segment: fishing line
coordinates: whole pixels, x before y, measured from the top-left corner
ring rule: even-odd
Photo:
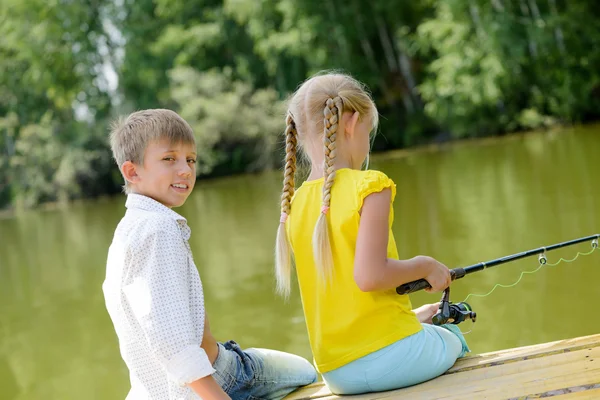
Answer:
[[[469,293],[462,302],[466,302],[469,298],[474,297],[483,298],[488,296],[492,294],[496,289],[500,287],[505,288],[511,288],[517,285],[522,279],[526,274],[533,274],[539,271],[543,266],[553,267],[563,262],[570,263],[575,261],[580,255],[583,256],[591,255],[595,251],[598,249],[598,242],[596,238],[592,243],[592,249],[587,252],[578,252],[574,258],[570,259],[565,259],[561,257],[557,262],[553,263],[548,263],[545,254],[541,254],[539,258],[539,266],[535,269],[531,271],[522,271],[518,279],[514,283],[505,285],[506,284],[495,284],[493,288],[488,292],[484,294]],[[474,329],[475,322],[472,322],[470,330],[466,332],[462,332],[463,336],[464,335],[470,334]]]
[[[598,242],[600,238],[600,233],[564,242],[534,249],[461,268],[454,268],[449,271],[452,280],[460,279],[470,274],[520,259],[537,255],[539,264],[537,268],[531,271],[522,271],[516,281],[510,284],[496,283],[490,291],[484,294],[470,293],[462,302],[454,303],[450,300],[450,287],[444,289],[438,312],[432,318],[432,323],[436,325],[453,324],[457,325],[466,320],[476,321],[477,314],[466,301],[472,297],[484,298],[490,295],[498,288],[511,288],[519,284],[525,275],[536,273],[545,266],[553,267],[563,262],[569,263],[573,262],[583,255],[591,255],[598,247]],[[591,250],[587,252],[578,252],[573,259],[560,258],[556,263],[548,263],[546,252],[560,248],[585,242],[591,241]],[[399,285],[396,289],[397,294],[403,295],[431,287],[425,278]]]
[[[488,292],[484,294],[469,293],[463,301],[466,302],[469,298],[474,297],[483,298],[488,296],[492,294],[496,289],[500,287],[505,288],[511,288],[517,285],[522,279],[524,275],[529,274],[533,274],[539,271],[543,266],[547,266],[552,267],[557,265],[564,261],[564,262],[569,263],[575,261],[580,256],[586,256],[592,254],[598,247],[597,240],[594,246],[594,241],[592,244],[592,249],[587,252],[577,252],[577,254],[574,258],[570,259],[565,259],[561,257],[556,263],[549,263],[540,261],[539,266],[535,269],[531,271],[522,271],[518,279],[514,283],[510,284],[495,284],[493,288]]]

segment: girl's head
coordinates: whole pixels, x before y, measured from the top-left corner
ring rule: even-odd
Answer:
[[[326,216],[329,210],[331,195],[331,188],[334,182],[336,169],[343,167],[360,169],[368,155],[370,147],[370,133],[375,130],[378,123],[378,113],[375,105],[365,86],[350,76],[339,73],[327,73],[314,76],[303,83],[290,99],[286,119],[286,149],[283,193],[281,199],[281,218],[277,236],[276,261],[277,290],[286,296],[290,291],[291,249],[285,230],[285,223],[290,212],[291,200],[294,193],[294,181],[298,146],[302,147],[310,161],[312,170],[322,172],[324,179],[321,213],[313,234],[313,246],[315,263],[324,281],[331,277],[333,266],[327,228]]]
[[[336,163],[353,168],[360,168],[368,155],[370,147],[370,134],[378,125],[378,113],[375,105],[365,86],[350,76],[339,73],[327,73],[314,76],[303,83],[289,100],[288,113],[291,117],[297,131],[300,144],[311,162],[313,168],[320,168],[326,160],[327,151],[325,147],[327,139],[334,135],[336,151]]]

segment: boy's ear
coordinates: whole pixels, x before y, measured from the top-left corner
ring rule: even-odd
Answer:
[[[121,167],[121,170],[124,177],[127,181],[131,183],[135,183],[139,181],[139,176],[137,173],[136,166],[133,162],[129,161],[125,161]]]
[[[355,130],[358,122],[359,116],[358,110],[357,112],[356,110],[353,114],[348,113],[343,115],[342,118],[344,125],[345,129],[345,133],[350,136],[354,135]]]

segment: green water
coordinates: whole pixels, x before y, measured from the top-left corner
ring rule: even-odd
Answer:
[[[376,157],[371,166],[387,173],[397,184],[395,233],[401,258],[426,253],[453,267],[464,266],[530,249],[600,232],[598,206],[600,190],[596,180],[600,165],[600,125],[540,134],[530,134],[403,153],[392,153]],[[106,254],[115,227],[124,211],[124,197],[78,204],[62,209],[38,210],[0,219],[0,399],[124,399],[129,387],[126,368],[120,358],[117,341],[105,308],[101,290]],[[272,256],[279,211],[280,174],[275,172],[199,183],[180,213],[187,217],[193,232],[190,243],[205,286],[206,303],[214,334],[218,340],[234,339],[245,347],[270,347],[311,357],[297,290],[287,305],[273,294]],[[473,351],[482,352],[598,333],[600,328],[595,301],[600,291],[600,252],[529,275],[514,289],[499,289],[487,298],[469,299],[479,318],[467,339]],[[471,275],[452,286],[452,299],[460,301],[470,292],[485,293],[496,283],[513,283],[522,269],[535,270],[538,260],[534,257]],[[549,263],[591,249],[589,242],[549,253]],[[414,306],[438,300],[439,294],[418,293],[412,296]],[[460,325],[464,332],[472,328],[470,321]]]

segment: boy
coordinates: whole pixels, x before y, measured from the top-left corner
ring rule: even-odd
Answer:
[[[117,227],[108,254],[106,278],[103,287],[106,305],[119,339],[121,354],[130,372],[131,388],[127,400],[210,399],[282,398],[296,388],[316,381],[316,372],[309,362],[298,356],[266,349],[248,349],[244,351],[233,341],[222,344],[213,339],[205,311],[202,285],[188,242],[191,232],[184,218],[170,208],[182,206],[195,185],[196,147],[192,129],[180,116],[169,110],[157,109],[136,112],[113,124],[110,139],[113,155],[125,180],[126,204],[127,211]]]

